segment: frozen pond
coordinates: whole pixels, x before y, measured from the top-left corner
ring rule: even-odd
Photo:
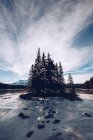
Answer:
[[[64,100],[60,98],[49,98],[46,100],[39,99],[35,99],[30,101],[24,101],[19,98],[19,95],[23,93],[9,93],[2,95],[0,95],[0,140],[25,140],[29,139],[34,140],[93,140],[93,95],[83,94],[82,95],[82,91],[80,95],[83,100],[84,101],[74,101]],[[23,119],[17,115],[21,112],[25,114],[26,115],[30,117],[28,118]],[[54,113],[53,117],[48,118],[44,117],[47,116],[51,110],[55,112]],[[25,135],[30,131],[33,130],[33,134],[29,138]],[[42,123],[44,124],[44,128],[40,129],[38,129],[37,125]],[[60,121],[56,123],[54,123],[55,119],[60,120]],[[91,115],[91,117],[85,115],[85,113],[87,113]]]

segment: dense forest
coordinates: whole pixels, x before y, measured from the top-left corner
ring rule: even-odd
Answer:
[[[74,86],[73,79],[71,75],[72,74],[69,74],[68,79],[68,88],[66,88],[65,83],[64,75],[62,65],[60,61],[58,65],[57,62],[55,65],[54,61],[51,58],[49,53],[48,52],[47,57],[43,51],[43,53],[41,56],[40,49],[39,47],[38,51],[37,56],[35,60],[35,62],[31,67],[29,75],[28,84],[28,91],[34,95],[37,96],[41,96],[39,95],[46,96],[53,96],[57,95],[58,96],[62,96],[66,94],[66,93],[70,93],[70,95],[75,96],[76,96],[75,88]]]
[[[13,89],[26,89],[26,86],[22,85],[14,85],[8,84],[0,83],[0,90]]]
[[[91,80],[88,80],[84,83],[83,88],[86,89],[93,89],[93,77],[91,78],[89,79]]]

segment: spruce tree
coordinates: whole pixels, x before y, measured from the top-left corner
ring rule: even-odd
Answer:
[[[45,93],[46,85],[46,57],[44,51],[43,53],[41,63],[41,75],[40,73],[41,78],[41,82],[42,88],[41,88],[43,92],[44,93]]]
[[[29,91],[35,92],[36,88],[36,69],[34,65],[32,65],[30,71],[28,81],[28,85]]]
[[[60,61],[59,63],[59,82],[62,84],[64,84],[64,80],[63,71],[63,69]]]
[[[30,90],[34,93],[36,93],[37,91],[37,93],[41,92],[41,80],[40,73],[41,65],[41,61],[40,48],[38,50],[37,57],[35,61],[35,63],[36,64],[32,65],[29,76],[28,82],[29,90]]]
[[[46,58],[44,51],[42,56],[41,58],[40,49],[39,47],[38,51],[37,56],[35,60],[35,64],[33,65],[32,65],[29,76],[28,83],[29,90],[33,93],[35,93],[36,96],[37,94],[37,96],[41,94],[41,95],[46,96],[47,93],[49,95],[51,93],[53,97],[53,94],[63,93],[65,88],[64,83],[63,71],[61,63],[59,63],[59,68],[56,62],[56,65],[53,60],[51,58],[49,52]]]
[[[36,58],[35,62],[36,64],[40,64],[41,63],[41,59],[40,48],[38,48],[37,58]]]
[[[50,54],[48,52],[47,59],[47,77],[48,85],[49,93],[52,93],[53,91],[54,84],[55,76],[55,66],[53,61],[50,57]]]
[[[32,85],[33,73],[33,65],[32,65],[30,70],[29,75],[27,87],[28,87],[28,91],[31,91]]]
[[[58,72],[58,64],[56,62],[55,69],[55,91],[57,95],[59,89],[58,88],[59,75]]]
[[[41,74],[40,76],[41,72],[41,60],[40,47],[38,50],[37,57],[35,61],[35,66],[36,74],[35,78],[36,76],[36,84],[35,82],[36,86],[36,91],[38,95],[41,91]]]
[[[74,96],[75,95],[76,97],[76,93],[75,88],[72,75],[69,73],[68,80],[69,92],[71,95],[72,96]]]
[[[59,64],[59,77],[60,89],[61,94],[62,92],[65,93],[65,82],[63,74],[63,69],[60,61]]]

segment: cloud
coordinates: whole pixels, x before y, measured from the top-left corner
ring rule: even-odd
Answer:
[[[78,83],[76,84],[80,83],[84,83],[85,81],[90,79],[93,75],[93,73],[84,73],[80,74],[73,74],[73,77],[74,83]],[[68,77],[69,76],[65,75],[65,81],[67,82]]]
[[[93,48],[89,46],[89,44],[86,45],[86,47],[80,47],[80,42],[77,46],[74,42],[75,47],[74,45],[73,47],[73,42],[78,35],[81,39],[81,33],[79,36],[79,33],[83,31],[91,25],[93,21],[92,20],[93,9],[92,4],[93,6],[93,1],[91,0],[56,0],[26,0],[28,1],[22,0],[12,0],[8,0],[8,2],[5,0],[4,1],[0,0],[0,66],[4,61],[3,67],[0,67],[1,70],[6,69],[4,70],[9,70],[17,74],[19,78],[26,76],[29,71],[31,64],[35,62],[34,61],[37,51],[38,47],[40,47],[42,51],[49,52],[54,60],[57,62],[62,61],[63,66],[64,70],[66,73],[73,70],[76,71],[81,67],[86,64],[88,63],[92,63],[93,56],[91,53],[93,50]],[[82,41],[84,41],[83,38],[84,38],[82,35]],[[86,74],[85,77],[87,78]]]

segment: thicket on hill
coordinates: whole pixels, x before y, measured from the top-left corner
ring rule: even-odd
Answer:
[[[93,89],[93,77],[91,78],[90,79],[90,80],[85,82],[83,86],[84,89]]]

